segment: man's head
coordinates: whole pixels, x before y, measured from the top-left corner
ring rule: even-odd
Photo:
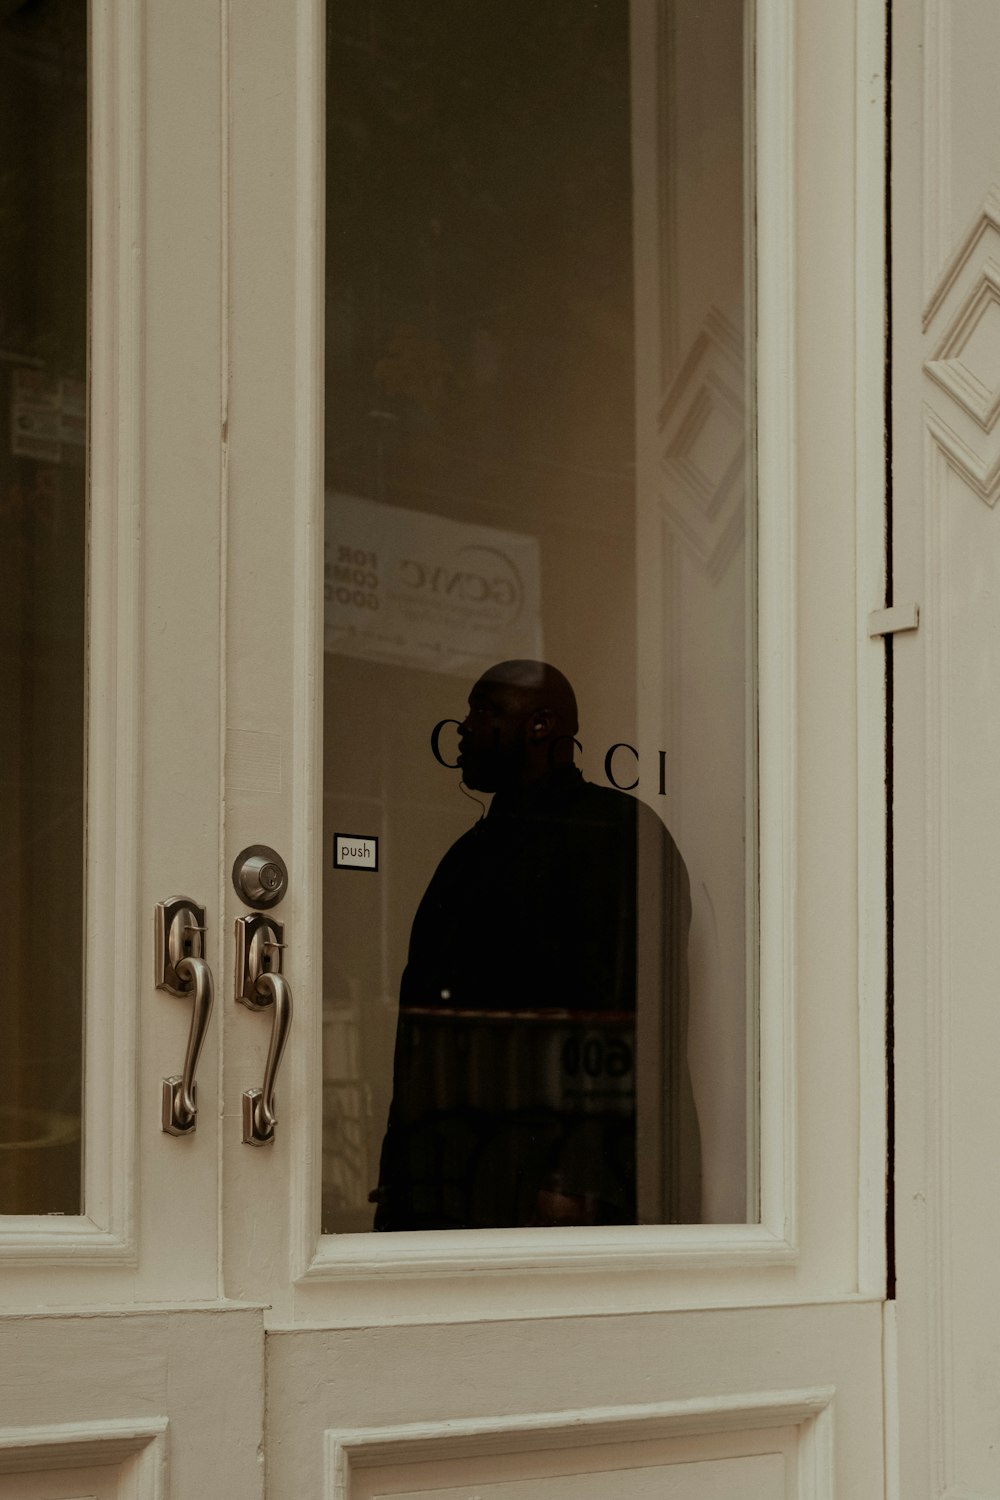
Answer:
[[[573,738],[579,726],[574,692],[567,678],[553,666],[538,661],[514,660],[497,664],[484,673],[470,692],[468,713],[459,730],[460,750],[458,762],[465,784],[472,789],[491,792],[533,784],[558,766],[573,761]]]

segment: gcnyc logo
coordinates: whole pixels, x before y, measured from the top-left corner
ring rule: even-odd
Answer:
[[[632,791],[639,787],[639,751],[628,742],[616,742],[608,748],[604,758],[604,774],[609,784],[620,791]],[[448,762],[441,751],[440,742],[442,731],[449,725],[459,726],[460,721],[444,718],[435,725],[430,737],[432,753],[439,764],[448,769],[458,769],[457,762]],[[666,751],[658,750],[658,795],[666,796]],[[574,738],[573,742],[582,755],[583,747],[580,741]],[[559,742],[557,738],[550,748],[550,758]],[[630,781],[617,779],[634,773],[634,779]]]
[[[483,609],[494,615],[498,610],[508,626],[520,618],[524,603],[524,585],[517,567],[507,554],[496,548],[483,545],[468,545],[457,549],[449,562],[433,564],[413,558],[403,559],[399,565],[399,581],[411,597],[433,598],[436,602]]]
[[[524,585],[517,567],[507,554],[490,546],[470,545],[457,549],[450,562],[434,563],[412,557],[403,558],[396,565],[395,577],[389,573],[390,595],[398,600],[427,600],[443,606],[460,606],[488,612],[495,621],[498,614],[509,625],[519,620],[524,604]],[[380,590],[382,582],[378,553],[369,549],[340,545],[326,580],[326,598],[340,604],[376,611],[381,608]]]

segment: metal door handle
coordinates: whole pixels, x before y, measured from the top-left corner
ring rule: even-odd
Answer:
[[[262,1086],[245,1090],[243,1094],[243,1143],[261,1147],[273,1140],[277,1116],[274,1098],[274,1085],[286,1043],[292,1017],[292,992],[287,980],[281,972],[284,924],[258,912],[237,919],[236,999],[242,1004],[255,1011],[272,1008],[272,1026]]]
[[[277,1117],[274,1102],[274,1083],[287,1039],[292,1015],[292,995],[288,982],[281,973],[267,972],[258,980],[259,1008],[273,1004],[272,1030],[266,1061],[262,1088],[247,1089],[243,1094],[243,1143],[259,1146],[272,1141]]]
[[[192,1134],[197,1124],[196,1074],[214,1003],[214,985],[209,965],[202,955],[205,909],[182,896],[156,906],[156,987],[178,997],[192,996],[192,1014],[182,1074],[165,1077],[162,1083],[161,1130],[176,1136]]]

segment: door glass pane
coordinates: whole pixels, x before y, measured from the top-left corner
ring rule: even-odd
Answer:
[[[0,9],[0,405],[0,691],[5,731],[0,770],[0,863],[5,932],[0,1107],[0,1213],[80,1213],[81,1209],[82,956],[86,475],[87,209],[87,14],[79,0],[16,0]]]
[[[730,1221],[755,1217],[752,1053],[755,844],[751,431],[743,3],[675,0],[398,0],[331,0],[328,10],[324,808],[324,1230]]]

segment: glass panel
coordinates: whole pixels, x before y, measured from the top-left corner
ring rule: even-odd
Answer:
[[[752,525],[747,339],[743,4],[736,0],[693,6],[674,0],[398,0],[331,0],[328,11],[324,841],[324,1231],[743,1220],[756,1214],[751,1090],[755,876]]]
[[[82,954],[86,489],[87,193],[87,14],[79,0],[16,0],[0,10],[0,175],[4,186],[0,225],[0,602],[0,698],[4,719],[4,748],[0,760],[0,862],[5,932],[0,1117],[0,1213],[80,1213],[81,1207]]]

